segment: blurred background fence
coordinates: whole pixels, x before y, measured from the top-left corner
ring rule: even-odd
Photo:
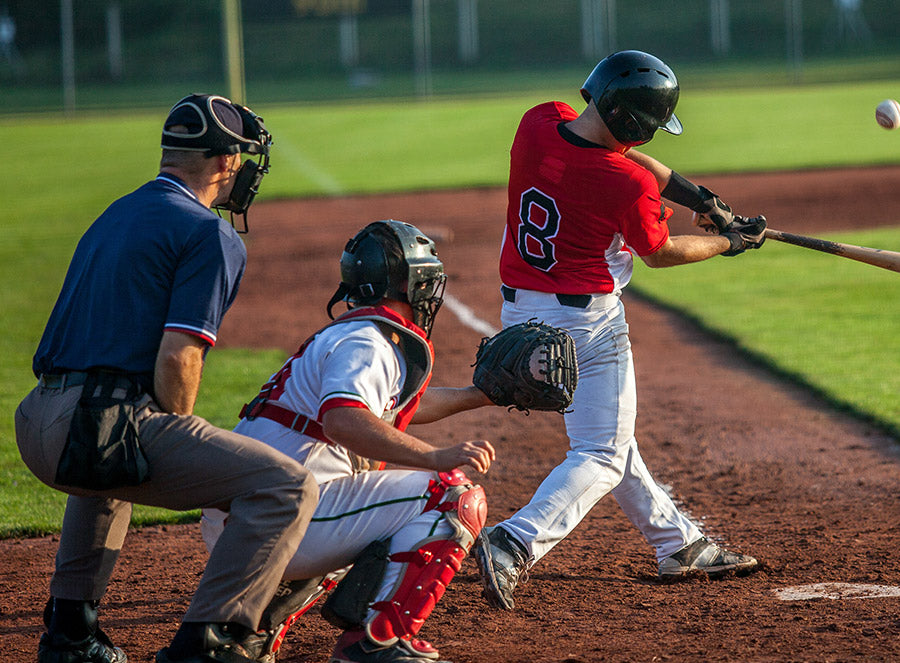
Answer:
[[[558,86],[576,87],[600,58],[616,49],[635,48],[653,52],[674,67],[683,85],[710,86],[799,84],[899,77],[900,69],[900,0],[242,0],[0,0],[0,113],[148,106],[168,103],[186,90],[230,93],[252,104],[380,97],[424,97]],[[229,6],[237,13],[238,41],[230,41],[245,55],[239,88],[229,76],[226,26]]]

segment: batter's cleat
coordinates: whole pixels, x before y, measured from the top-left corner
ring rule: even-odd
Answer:
[[[757,559],[749,556],[729,551],[716,545],[704,537],[659,562],[659,577],[667,579],[681,578],[700,573],[706,574],[710,579],[720,577],[732,571],[736,575],[745,575],[754,571],[758,565]]]
[[[518,541],[502,527],[484,527],[477,538],[474,548],[476,561],[483,585],[485,598],[493,608],[513,611],[515,605],[513,593],[518,583],[527,581],[527,570],[530,566],[528,553]]]
[[[417,639],[406,640],[402,639],[393,645],[387,646],[382,646],[372,642],[365,634],[364,630],[349,630],[344,632],[338,641],[328,663],[451,663],[439,659],[439,651],[429,643],[423,640]]]
[[[127,658],[122,649],[115,647],[104,633],[98,629],[97,633],[80,641],[63,640],[48,633],[42,635],[39,642],[38,657],[38,663],[127,663]]]

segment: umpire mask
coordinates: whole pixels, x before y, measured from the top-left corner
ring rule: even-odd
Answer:
[[[248,159],[243,162],[235,177],[228,199],[224,202],[213,206],[215,210],[229,212],[232,224],[239,233],[248,232],[247,211],[257,193],[264,175],[269,172],[269,155],[272,137],[266,129],[262,119],[248,108],[232,102],[224,97],[204,94],[192,94],[182,99],[171,109],[164,125],[161,144],[162,149],[196,151],[202,151],[206,157],[228,154],[244,154],[259,155],[259,161]],[[175,126],[185,127],[188,133],[169,131]],[[242,217],[241,228],[235,224],[235,215]]]
[[[385,297],[408,303],[413,311],[413,322],[430,337],[434,319],[442,303],[446,278],[433,241],[411,224],[394,220],[385,220],[369,224],[347,243],[341,258],[341,282],[327,306],[328,316],[334,319],[331,309],[339,300],[347,302],[348,308],[375,305]]]

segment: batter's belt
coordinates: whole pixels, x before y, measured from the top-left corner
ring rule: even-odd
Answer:
[[[617,297],[613,295],[571,294],[560,294],[553,294],[560,305],[575,308],[586,309],[599,303],[604,308],[610,305]],[[517,297],[517,290],[505,285],[501,285],[501,292],[504,300],[510,303],[516,303]],[[549,296],[549,293],[540,293]],[[534,292],[527,290],[523,292]]]

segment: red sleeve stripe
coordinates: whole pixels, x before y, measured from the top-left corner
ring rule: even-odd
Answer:
[[[178,324],[168,324],[163,328],[167,331],[175,331],[188,334],[202,339],[211,346],[215,346],[217,338],[216,334],[208,332],[209,331],[200,328]]]
[[[317,421],[322,421],[323,415],[329,410],[340,407],[353,407],[365,409],[368,409],[367,405],[361,401],[340,397],[336,397],[325,401],[320,407],[317,417]]]

